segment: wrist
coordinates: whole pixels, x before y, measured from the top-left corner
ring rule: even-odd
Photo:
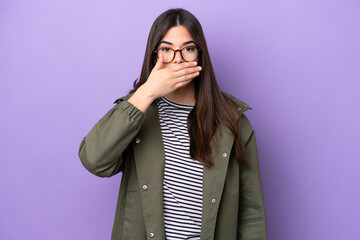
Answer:
[[[128,102],[135,106],[137,108],[144,113],[145,113],[148,108],[154,100],[155,99],[152,95],[152,94],[145,90],[147,89],[140,87],[139,87],[134,93],[128,100]]]
[[[140,86],[134,94],[137,93],[137,94],[142,100],[143,101],[148,103],[152,103],[156,98],[154,94],[149,91],[146,87],[147,86],[141,85],[143,86]]]

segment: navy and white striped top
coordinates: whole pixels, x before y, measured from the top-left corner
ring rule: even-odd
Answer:
[[[187,125],[187,117],[194,106],[176,103],[164,97],[160,97],[157,101],[161,131],[165,152],[165,164],[163,186],[164,223],[166,239],[200,239],[202,218],[202,199],[203,177],[203,164],[198,161],[190,158],[189,153],[190,142]]]

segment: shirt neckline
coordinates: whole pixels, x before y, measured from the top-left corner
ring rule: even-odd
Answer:
[[[164,96],[162,96],[161,99],[170,105],[180,108],[183,108],[191,110],[194,106],[195,105],[189,105],[175,102],[169,99]]]

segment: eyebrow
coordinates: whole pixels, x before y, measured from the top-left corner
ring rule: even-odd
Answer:
[[[187,41],[182,44],[182,46],[186,45],[190,43],[192,43],[196,44],[195,41],[191,40],[189,41]],[[173,45],[173,43],[166,41],[162,41],[158,44],[160,45],[161,43],[170,44],[168,45]]]

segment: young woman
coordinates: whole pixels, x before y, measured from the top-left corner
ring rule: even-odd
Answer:
[[[112,239],[218,239],[225,240],[238,239],[267,240],[267,231],[255,135],[254,130],[244,112],[251,108],[243,102],[220,90],[215,77],[202,28],[198,20],[189,11],[179,8],[169,10],[161,14],[152,25],[148,40],[140,79],[134,83],[134,88],[128,95],[115,100],[116,105],[101,118],[81,142],[79,152],[80,159],[85,168],[95,175],[102,177],[110,177],[122,171],[122,177],[112,234]]]

